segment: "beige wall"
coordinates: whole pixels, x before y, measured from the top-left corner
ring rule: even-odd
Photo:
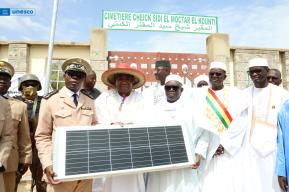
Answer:
[[[237,47],[231,47],[230,51],[231,53],[231,58],[230,58],[234,66],[234,85],[240,88],[244,88],[252,84],[251,80],[247,74],[248,66],[248,61],[253,58],[258,57],[262,57],[267,59],[269,64],[270,69],[271,68],[276,68],[280,70],[282,75],[283,83],[283,87],[287,89],[289,88],[288,86],[289,74],[289,50],[279,49],[260,48],[246,47],[239,47],[235,46]]]
[[[0,45],[0,60],[8,61],[8,45]]]
[[[46,66],[48,51],[48,46],[46,45],[31,45],[30,48],[29,68],[28,72],[36,74],[41,78],[40,76],[44,76],[46,71]],[[78,57],[85,59],[89,61],[89,46],[85,47],[81,47],[75,46],[76,47],[70,46],[56,46],[54,49],[53,58],[58,59],[66,59]]]
[[[282,75],[282,86],[287,89],[289,88],[289,49],[281,49],[267,48],[251,47],[229,46],[229,36],[226,34],[216,33],[209,36],[206,42],[209,61],[215,60],[224,62],[228,65],[226,84],[238,87],[242,89],[251,86],[252,82],[247,73],[248,69],[248,61],[253,58],[258,57],[267,58],[270,68],[275,68],[280,70]],[[225,58],[229,58],[228,60]]]
[[[41,75],[45,75],[46,66],[48,51],[48,46],[47,44],[41,45],[37,44],[29,43],[29,56],[28,61],[29,61],[26,73],[33,73]],[[58,59],[64,59],[73,58],[77,57],[85,59],[89,61],[90,59],[90,49],[89,45],[85,46],[72,45],[70,46],[61,46],[57,45],[54,47],[54,51],[53,58]],[[8,44],[0,44],[0,60],[4,60],[7,61],[8,59]]]

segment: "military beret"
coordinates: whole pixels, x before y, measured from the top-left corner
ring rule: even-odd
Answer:
[[[14,74],[14,70],[13,66],[9,63],[4,61],[0,61],[0,73],[4,73],[9,75],[11,78]]]
[[[91,71],[91,67],[89,63],[86,61],[82,59],[78,58],[72,58],[74,59],[69,59],[65,61],[62,65],[62,70],[63,72],[70,71],[74,71],[81,72],[86,74],[90,72]]]

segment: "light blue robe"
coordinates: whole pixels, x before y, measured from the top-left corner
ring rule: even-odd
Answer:
[[[277,154],[276,171],[276,175],[280,176],[287,177],[287,181],[289,184],[289,179],[288,175],[289,171],[289,101],[287,101],[282,107],[279,112],[278,117],[278,127],[277,146]]]

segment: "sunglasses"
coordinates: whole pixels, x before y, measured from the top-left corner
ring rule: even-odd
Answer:
[[[168,91],[172,90],[175,91],[179,90],[181,88],[178,86],[165,86],[165,90]]]
[[[262,72],[262,69],[257,69],[253,70],[250,70],[246,72],[250,75],[253,75],[254,73],[259,74]]]
[[[213,77],[214,76],[220,77],[223,73],[219,72],[211,72],[210,71],[209,76]]]

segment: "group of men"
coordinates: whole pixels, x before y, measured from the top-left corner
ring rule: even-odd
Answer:
[[[20,79],[18,89],[22,95],[12,97],[7,93],[11,85],[11,80],[14,74],[14,67],[9,63],[4,61],[0,61],[0,90],[1,112],[1,129],[3,126],[3,130],[1,130],[0,145],[1,160],[0,167],[0,192],[12,192],[17,191],[17,187],[23,175],[30,168],[32,178],[31,187],[31,192],[35,186],[37,192],[46,192],[46,183],[43,179],[43,172],[42,165],[38,156],[38,152],[34,137],[38,123],[41,100],[43,98],[36,93],[42,89],[41,83],[37,76],[33,74],[25,74]],[[83,91],[92,98],[96,99],[101,93],[96,89],[94,87],[96,80],[96,76],[95,72],[91,71],[87,74],[83,87]],[[8,110],[5,103],[9,104],[9,110]]]
[[[26,82],[23,76],[19,88],[22,93],[21,98],[26,104],[14,98],[8,97],[7,93],[14,70],[11,64],[4,61],[0,63],[0,94],[1,109],[0,118],[0,191],[11,191],[15,190],[17,174],[22,175],[27,169],[30,164],[38,161],[39,169],[33,177],[36,184],[42,182],[42,175],[47,185],[45,189],[49,192],[77,191],[157,192],[194,191],[209,192],[213,191],[238,192],[263,192],[288,191],[287,174],[289,170],[288,157],[289,144],[288,139],[289,93],[282,88],[272,84],[275,76],[269,72],[269,66],[267,60],[263,58],[254,58],[248,62],[248,74],[254,84],[242,91],[234,87],[225,86],[224,82],[227,76],[227,67],[225,63],[216,61],[210,63],[208,77],[202,76],[194,82],[197,88],[193,89],[184,85],[181,76],[170,74],[171,67],[170,62],[165,60],[157,61],[155,67],[155,76],[159,83],[140,92],[135,90],[145,85],[145,75],[140,71],[131,67],[126,63],[121,63],[115,68],[109,69],[102,74],[101,81],[111,89],[102,93],[93,90],[94,84],[85,83],[87,79],[95,83],[95,76],[88,62],[77,57],[64,62],[62,66],[65,85],[61,90],[56,90],[40,99],[36,92],[41,89],[40,81],[32,75],[26,78],[31,81]],[[159,124],[176,123],[181,125],[188,134],[193,156],[192,166],[187,168],[148,173],[139,173],[117,176],[107,176],[101,179],[88,179],[75,181],[63,182],[53,179],[57,174],[53,169],[52,151],[53,147],[53,132],[61,126],[83,126],[99,124],[118,126],[121,128],[127,125],[142,123],[151,124]],[[14,162],[13,166],[9,170],[9,163]],[[9,188],[12,180],[15,184]]]

